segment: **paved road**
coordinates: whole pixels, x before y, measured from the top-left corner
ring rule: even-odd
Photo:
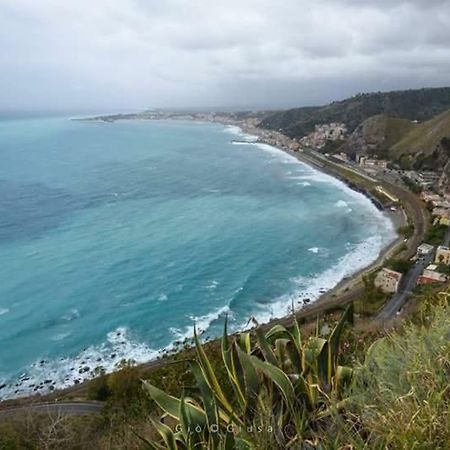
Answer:
[[[7,408],[0,410],[0,419],[3,418],[18,414],[25,414],[30,412],[34,413],[62,415],[77,415],[96,414],[100,413],[103,407],[103,404],[99,402],[62,402],[60,403],[51,403],[31,404]]]

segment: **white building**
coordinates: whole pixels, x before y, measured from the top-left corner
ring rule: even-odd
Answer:
[[[417,250],[417,255],[420,256],[424,256],[428,255],[432,253],[435,247],[429,244],[424,243],[420,245]]]

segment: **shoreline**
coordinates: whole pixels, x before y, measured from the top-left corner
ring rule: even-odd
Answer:
[[[345,277],[332,288],[321,294],[313,301],[302,306],[298,303],[295,313],[297,317],[302,318],[318,314],[326,310],[348,303],[361,294],[363,287],[362,281],[363,276],[375,270],[403,243],[403,239],[399,236],[380,250],[378,257],[368,265]],[[233,124],[246,134],[258,137],[258,141],[248,143],[253,144],[267,144],[293,157],[303,163],[342,182],[350,189],[363,195],[367,194],[365,190],[353,189],[356,185],[350,180],[345,179],[342,175],[319,163],[308,158],[301,152],[293,152],[288,149],[275,146],[271,143],[259,139],[258,130],[248,130],[237,124]],[[29,399],[40,400],[57,395],[63,395],[80,389],[93,378],[82,381],[69,387],[56,389],[48,393],[14,397],[0,402],[4,404]],[[160,355],[154,359],[138,365],[146,368],[159,367],[167,362],[164,357],[180,352],[182,348],[175,345],[173,349],[167,352],[161,351]],[[267,328],[279,323],[288,323],[292,318],[292,314],[287,314],[281,317],[272,319],[258,326]],[[395,223],[389,215],[385,215],[395,227]],[[221,338],[214,338],[206,342],[214,342]],[[407,218],[403,217],[404,224]],[[370,196],[366,195],[370,201]],[[228,126],[232,124],[223,124]]]
[[[387,244],[381,249],[377,258],[363,268],[358,270],[339,281],[335,286],[322,294],[309,305],[305,305],[298,310],[299,312],[313,305],[324,302],[341,292],[353,288],[362,281],[363,276],[377,269],[384,261],[388,259],[398,246],[404,243],[404,238],[398,235],[396,231],[399,227],[406,225],[407,221],[405,213],[401,215],[400,221],[396,220],[382,208],[374,202],[374,197],[365,189],[359,187],[349,180],[344,178],[339,174],[331,170],[327,170],[326,166],[315,164],[312,160],[305,157],[301,151],[293,151],[286,148],[277,147],[260,136],[261,132],[268,131],[264,129],[248,128],[242,125],[231,125],[238,128],[243,134],[256,137],[259,139],[248,144],[267,144],[291,156],[304,164],[341,182],[353,191],[365,196],[378,210],[382,209],[385,217],[390,221],[394,229],[396,236],[391,242]],[[272,319],[264,325],[268,325],[272,323],[277,323],[287,317],[283,317]],[[290,140],[287,136],[283,135],[283,139]]]

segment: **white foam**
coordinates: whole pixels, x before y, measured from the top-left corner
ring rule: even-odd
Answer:
[[[387,243],[391,241],[391,236],[387,233],[384,235],[380,234],[374,235],[354,246],[349,248],[349,252],[340,259],[337,264],[321,273],[314,274],[308,277],[299,277],[292,279],[293,283],[298,286],[292,293],[284,295],[276,299],[272,303],[265,305],[261,305],[259,310],[253,315],[259,323],[266,323],[275,318],[282,317],[290,313],[292,309],[292,304],[297,309],[303,307],[303,300],[307,299],[311,302],[315,301],[325,292],[333,288],[343,279],[351,276],[366,267],[379,256],[382,249]],[[238,324],[237,329],[249,328],[253,325],[246,322]],[[313,253],[320,252],[316,247],[310,249]]]
[[[215,290],[219,284],[220,283],[216,280],[212,280],[212,282],[206,286],[206,289],[211,290]]]
[[[123,326],[107,334],[107,341],[98,346],[91,346],[85,349],[73,358],[63,358],[48,361],[44,360],[33,363],[26,372],[15,381],[9,384],[0,391],[0,399],[7,399],[36,394],[46,394],[55,389],[63,389],[94,377],[94,370],[101,367],[107,374],[117,369],[122,360],[131,360],[137,363],[143,363],[153,360],[166,353],[177,349],[179,343],[194,338],[194,323],[199,335],[206,332],[212,323],[230,312],[230,307],[227,305],[216,309],[210,313],[200,316],[190,316],[192,323],[187,326],[183,330],[175,328],[169,329],[175,339],[167,347],[157,350],[151,349],[146,344],[135,341],[129,337],[129,331]],[[67,335],[61,334],[55,336],[54,340],[64,339]],[[3,380],[0,384],[6,383]]]
[[[317,169],[299,160],[295,157],[280,149],[264,143],[248,144],[254,145],[286,163],[301,165],[303,173],[295,177],[289,176],[289,178],[298,180],[301,185],[308,186],[312,183],[325,183],[334,186],[345,193],[350,198],[357,202],[359,208],[363,208],[368,212],[367,225],[373,225],[374,231],[370,238],[358,244],[339,260],[337,264],[322,273],[316,274],[306,279],[299,278],[295,280],[298,287],[293,294],[282,296],[269,305],[261,306],[255,317],[260,323],[265,323],[274,318],[281,317],[290,311],[291,305],[298,306],[298,301],[308,298],[312,301],[316,300],[324,292],[333,288],[343,279],[352,275],[367,266],[378,257],[383,247],[394,240],[396,235],[391,220],[373,205],[371,201],[363,194],[352,189],[340,180]],[[335,205],[342,208],[346,207],[348,212],[352,211],[348,203],[342,200]],[[242,329],[248,325],[246,321],[235,328]]]
[[[189,319],[193,322],[182,330],[178,328],[171,328],[170,330],[174,336],[178,341],[182,341],[188,340],[193,338],[194,334],[194,323],[198,334],[202,334],[205,333],[213,322],[227,314],[231,313],[230,307],[228,305],[224,305],[226,306],[220,307],[208,314],[201,316],[189,316]],[[172,345],[165,349],[172,349]]]
[[[240,127],[232,125],[227,125],[223,131],[236,135],[234,136],[238,136],[241,140],[246,141],[249,143],[255,142],[258,138],[258,136],[247,133],[244,132]],[[244,142],[240,142],[243,144],[244,144]],[[239,144],[240,143],[235,143],[235,144]]]
[[[283,162],[289,164],[301,164],[299,160],[295,157],[280,149],[271,145],[264,143],[255,143],[251,145],[253,145],[268,153],[272,155]]]
[[[196,325],[197,329],[199,333],[204,333],[209,328],[212,323],[221,317],[229,313],[230,313],[230,309],[228,305],[221,307],[210,313],[202,316],[196,317],[190,317]]]
[[[335,205],[336,207],[341,208],[346,208],[348,207],[348,203],[347,202],[343,200],[340,200],[335,203]]]
[[[95,368],[101,367],[108,373],[114,371],[122,360],[132,360],[139,364],[156,358],[161,352],[150,349],[147,345],[132,340],[126,328],[121,327],[107,334],[106,342],[98,346],[91,346],[85,349],[73,358],[61,358],[48,361],[44,360],[36,362],[30,366],[26,373],[22,374],[17,381],[8,385],[0,391],[0,398],[5,399],[35,394],[45,394],[55,389],[61,389],[69,387],[79,382],[92,378]]]
[[[76,308],[72,308],[69,312],[62,317],[63,320],[67,321],[71,321],[76,319],[80,317],[80,313],[79,312]]]
[[[64,333],[60,333],[52,337],[51,340],[55,341],[59,341],[63,340],[68,337],[72,334],[71,332],[68,332]]]
[[[10,310],[7,308],[0,308],[0,316],[7,314]]]
[[[230,125],[226,125],[228,126],[225,126],[224,131],[238,136],[242,136],[243,134],[243,132],[241,128],[237,126]]]

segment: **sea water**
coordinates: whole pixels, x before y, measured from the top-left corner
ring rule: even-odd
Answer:
[[[121,121],[113,123],[71,120],[67,117],[51,118],[2,118],[0,129],[0,399],[69,386],[91,376],[96,366],[111,371],[123,358],[143,362],[157,357],[192,335],[194,322],[205,339],[221,334],[224,317],[228,315],[232,331],[247,327],[252,316],[261,322],[286,314],[293,304],[300,308],[304,299],[314,300],[326,289],[373,261],[395,235],[390,221],[362,195],[271,146],[255,143],[238,129],[217,124],[171,121]]]

